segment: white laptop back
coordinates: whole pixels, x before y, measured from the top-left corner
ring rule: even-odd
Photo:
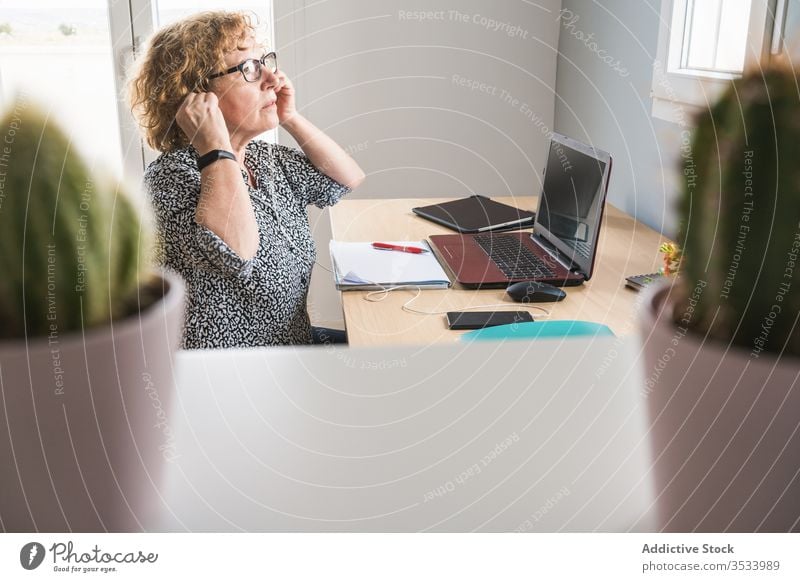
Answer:
[[[638,369],[631,364],[633,349],[613,338],[583,340],[460,344],[422,348],[363,349],[289,348],[180,353],[178,360],[178,399],[169,419],[175,439],[167,453],[172,459],[164,492],[164,519],[155,530],[230,531],[548,531],[639,531],[652,529],[648,447]]]

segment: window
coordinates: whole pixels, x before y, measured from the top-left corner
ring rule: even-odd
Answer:
[[[141,178],[145,164],[156,155],[144,144],[126,103],[124,91],[125,76],[134,54],[156,28],[198,11],[212,9],[249,10],[257,14],[263,33],[272,39],[272,0],[243,0],[224,5],[210,0],[39,0],[30,4],[13,0],[0,0],[0,108],[4,108],[18,91],[24,91],[50,111],[65,130],[74,144],[86,157],[89,164],[136,182]]]
[[[664,0],[662,4],[661,23],[653,79],[653,116],[689,126],[694,112],[707,107],[748,66],[780,52],[786,6],[785,0]]]
[[[710,72],[735,75],[741,73],[744,65],[746,39],[752,0],[689,0],[683,10],[683,15],[676,9],[675,14],[683,18],[682,26],[683,32],[682,42],[669,47],[669,51],[678,51],[679,70],[701,74]]]
[[[112,44],[109,29],[108,7],[105,0],[74,0],[68,3],[57,0],[42,0],[32,3],[22,3],[12,0],[0,0],[0,95],[0,106],[9,103],[17,92],[24,92],[40,103],[55,117],[74,145],[86,157],[89,164],[105,168],[118,175],[122,172],[122,155],[115,83]]]

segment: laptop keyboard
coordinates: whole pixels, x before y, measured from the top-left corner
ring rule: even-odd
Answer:
[[[484,251],[509,279],[531,279],[552,278],[556,275],[540,258],[523,245],[518,237],[510,235],[487,234],[483,235],[475,235],[474,239]]]

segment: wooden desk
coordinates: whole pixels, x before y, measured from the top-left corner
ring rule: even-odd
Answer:
[[[607,205],[600,236],[597,263],[591,280],[580,287],[566,288],[568,295],[562,302],[535,304],[551,311],[550,319],[573,319],[605,323],[618,335],[627,335],[634,332],[636,303],[639,294],[624,285],[626,275],[656,272],[663,262],[657,248],[666,238],[612,206]],[[416,294],[416,290],[392,291],[380,304],[364,300],[365,292],[348,291],[342,293],[343,310],[350,344],[354,346],[369,346],[407,344],[425,345],[458,341],[459,333],[447,329],[444,315],[423,315],[406,312],[401,307]],[[446,234],[454,232],[414,215],[410,208],[446,201],[448,199],[377,199],[345,200],[331,208],[333,239],[342,241],[421,240],[433,234]],[[511,310],[526,308],[520,304],[513,302],[502,289],[484,290],[470,290],[457,287],[447,290],[424,290],[411,307],[425,311],[448,311],[489,304],[504,304]],[[536,210],[536,197],[508,198],[498,200],[526,209]],[[539,310],[531,309],[533,316],[545,316]],[[501,310],[505,307],[491,307],[486,310]]]

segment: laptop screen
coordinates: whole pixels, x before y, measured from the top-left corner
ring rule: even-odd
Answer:
[[[610,170],[611,160],[609,154],[558,134],[553,134],[550,147],[534,232],[545,239],[570,259],[587,277],[591,275]]]

